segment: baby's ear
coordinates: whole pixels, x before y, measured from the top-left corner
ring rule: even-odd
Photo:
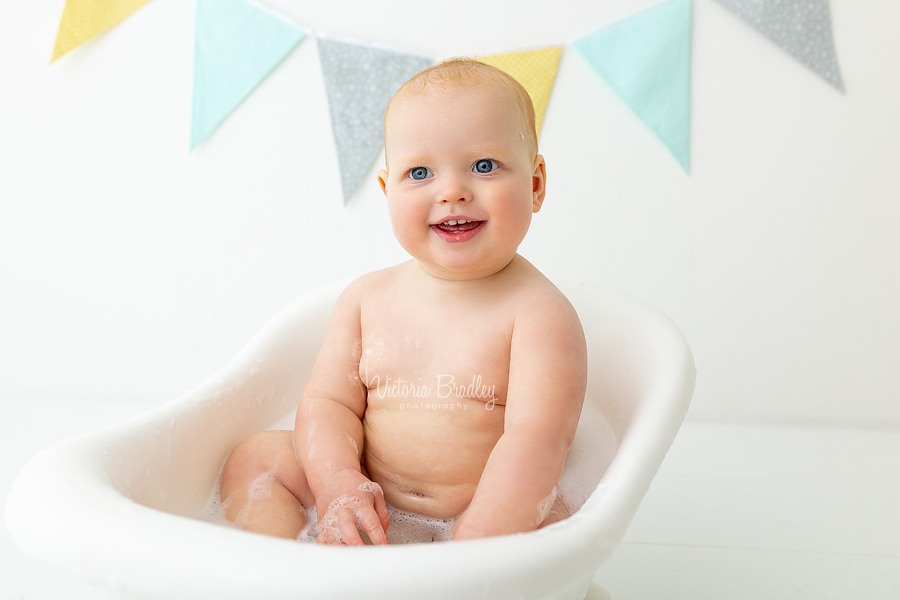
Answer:
[[[539,153],[535,159],[534,169],[532,177],[533,189],[533,213],[537,213],[541,207],[545,196],[546,188],[546,167],[544,159]]]
[[[377,176],[381,188],[386,197],[387,196],[387,192],[386,188],[387,184],[388,174],[384,169],[380,169]]]

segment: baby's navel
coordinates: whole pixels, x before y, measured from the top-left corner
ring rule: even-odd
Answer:
[[[400,491],[405,494],[413,498],[417,498],[422,499],[429,498],[426,494],[418,490],[410,489],[401,483],[399,483],[398,486]]]

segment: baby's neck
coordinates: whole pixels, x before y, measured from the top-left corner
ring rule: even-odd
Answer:
[[[410,261],[414,270],[416,279],[427,289],[439,292],[448,293],[467,292],[490,285],[504,278],[512,272],[518,269],[525,260],[520,255],[515,254],[510,261],[495,271],[483,275],[455,278],[445,277],[431,273],[418,261],[414,259]]]

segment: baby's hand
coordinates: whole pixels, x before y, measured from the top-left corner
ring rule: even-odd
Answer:
[[[317,512],[324,515],[319,519],[317,543],[358,546],[364,545],[358,530],[364,530],[374,545],[386,545],[389,519],[382,489],[378,484],[369,480],[359,472],[350,469],[333,474],[324,483],[325,492],[319,495],[322,502],[317,502]]]

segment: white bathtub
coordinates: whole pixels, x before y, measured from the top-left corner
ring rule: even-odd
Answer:
[[[232,599],[261,598],[432,599],[583,599],[598,567],[615,549],[680,427],[692,394],[695,374],[691,353],[680,331],[669,319],[640,301],[609,291],[582,285],[560,286],[578,311],[588,340],[589,374],[586,402],[596,403],[616,435],[619,447],[597,488],[573,517],[536,532],[471,541],[358,548],[316,546],[244,532],[195,519],[205,506],[225,456],[244,437],[277,424],[291,428],[295,408],[319,348],[331,307],[347,281],[329,285],[301,298],[279,313],[223,371],[190,393],[131,421],[57,444],[34,457],[17,476],[9,494],[3,521],[14,539],[29,554],[72,571],[86,581],[107,586],[115,598]]]

